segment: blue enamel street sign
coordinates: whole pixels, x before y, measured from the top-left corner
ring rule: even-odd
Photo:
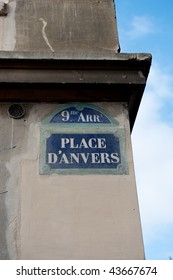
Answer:
[[[40,174],[46,175],[49,174],[116,174],[128,174],[128,167],[125,152],[125,133],[124,129],[119,127],[118,121],[110,116],[103,110],[96,106],[83,103],[67,105],[62,107],[44,120],[41,126],[40,160]]]
[[[110,123],[110,120],[103,114],[97,110],[92,109],[94,108],[78,107],[69,107],[71,108],[64,109],[56,114],[51,120],[50,123],[102,123],[102,124],[106,123]]]
[[[46,163],[50,168],[55,169],[110,169],[108,168],[115,169],[121,163],[120,152],[120,146],[119,139],[113,134],[71,134],[57,134],[53,133],[47,140],[46,145]]]
[[[119,125],[118,121],[114,118],[111,117],[102,109],[90,104],[81,103],[77,103],[75,104],[67,105],[62,107],[47,118],[44,120],[43,124],[56,125],[70,125],[83,124],[88,125],[86,124],[95,125],[114,125],[118,126]]]

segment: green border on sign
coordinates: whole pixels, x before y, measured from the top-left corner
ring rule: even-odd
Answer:
[[[108,174],[121,175],[129,173],[127,160],[126,157],[126,144],[125,129],[119,127],[119,122],[115,119],[111,117],[102,109],[96,106],[91,104],[83,103],[75,102],[77,103],[72,103],[62,106],[55,111],[51,114],[41,123],[40,130],[40,175],[48,175],[55,174],[70,175],[74,174],[78,175],[101,174]],[[121,164],[119,164],[117,168],[103,169],[93,169],[89,168],[83,169],[51,169],[49,165],[46,164],[46,143],[47,139],[53,134],[64,134],[62,133],[71,134],[100,134],[98,133],[105,134],[114,134],[119,140],[120,146],[120,150]],[[57,114],[63,110],[70,108],[71,107],[75,107],[79,110],[85,107],[86,108],[93,109],[104,115],[110,120],[110,123],[101,123],[103,124],[95,123],[64,123],[66,124],[60,123],[61,124],[55,123],[50,123],[51,119]]]
[[[40,173],[41,175],[62,174],[66,175],[69,174],[84,175],[93,174],[112,174],[117,175],[128,174],[128,166],[125,153],[125,130],[122,128],[107,128],[103,129],[99,128],[95,129],[96,128],[84,129],[84,130],[80,128],[70,128],[48,127],[41,127],[41,135],[40,156]],[[101,133],[102,134],[113,134],[119,139],[120,145],[120,150],[121,164],[115,169],[116,168],[104,169],[93,169],[89,168],[83,169],[51,169],[46,163],[46,144],[47,138],[48,138],[53,134],[64,134],[62,133],[71,134],[93,134],[93,133],[97,134]]]
[[[72,103],[65,105],[61,107],[57,110],[52,113],[44,120],[43,119],[42,125],[54,126],[58,125],[59,127],[64,126],[75,126],[77,125],[79,127],[88,127],[95,126],[93,127],[99,126],[97,127],[109,126],[119,126],[119,122],[115,119],[109,116],[103,109],[91,104],[83,103],[75,102],[77,103]],[[72,123],[58,123],[60,124],[54,123],[50,123],[51,119],[57,114],[64,110],[71,108],[71,107],[75,107],[77,110],[81,110],[84,108],[94,109],[95,110],[102,114],[107,118],[109,119],[110,123]]]

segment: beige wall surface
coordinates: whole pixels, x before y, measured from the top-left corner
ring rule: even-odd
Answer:
[[[7,114],[9,104],[0,104],[0,124],[1,128],[0,141],[1,146],[0,161],[1,166],[0,205],[1,217],[0,238],[0,259],[144,259],[144,254],[137,197],[133,165],[128,115],[125,104],[117,103],[96,103],[96,105],[105,110],[109,115],[118,120],[120,127],[125,129],[126,137],[126,154],[129,170],[129,174],[119,175],[90,174],[86,175],[62,175],[58,174],[44,175],[39,175],[40,131],[41,123],[47,116],[63,105],[61,104],[25,104],[27,114],[22,118],[17,120],[10,118]]]
[[[76,52],[76,51],[84,53],[89,52],[118,52],[119,48],[118,36],[117,31],[113,1],[109,0],[98,1],[92,0],[33,0],[10,0],[8,4],[8,15],[0,18],[0,50],[7,51],[20,51],[63,52]]]

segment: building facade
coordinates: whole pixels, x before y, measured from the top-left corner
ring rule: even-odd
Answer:
[[[0,1],[0,122],[1,129],[0,140],[0,171],[1,175],[0,192],[0,259],[144,259],[144,252],[131,145],[131,132],[145,87],[151,62],[151,54],[120,54],[114,1],[110,0],[51,0],[12,0],[10,1]]]

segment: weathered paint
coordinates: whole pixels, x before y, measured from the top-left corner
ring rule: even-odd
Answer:
[[[0,259],[14,259],[18,258],[20,241],[19,235],[20,233],[20,177],[20,169],[21,159],[25,158],[29,159],[34,157],[35,145],[35,127],[31,123],[28,128],[27,119],[15,120],[9,117],[7,113],[7,110],[10,104],[0,104],[1,111],[1,116],[0,127],[1,131],[0,138],[0,144],[1,148],[0,155],[0,162],[3,167],[1,170],[1,188],[0,192],[1,206],[1,210],[0,221],[4,224],[2,225],[0,231],[2,239],[0,239],[5,241],[0,243]],[[32,134],[33,135],[32,140],[28,143],[27,138]],[[32,105],[30,105],[30,111],[32,115]],[[5,124],[5,130],[4,127],[4,122]]]
[[[0,50],[13,51],[45,51],[54,53],[55,51],[60,52],[94,52],[119,52],[119,47],[118,38],[113,1],[109,0],[95,1],[97,0],[40,0],[11,0],[8,4],[8,13],[6,17],[0,17]]]
[[[0,17],[0,51],[12,51],[15,49],[16,39],[16,24],[15,17],[16,1],[12,0],[8,3],[8,12],[7,16],[3,17]]]

